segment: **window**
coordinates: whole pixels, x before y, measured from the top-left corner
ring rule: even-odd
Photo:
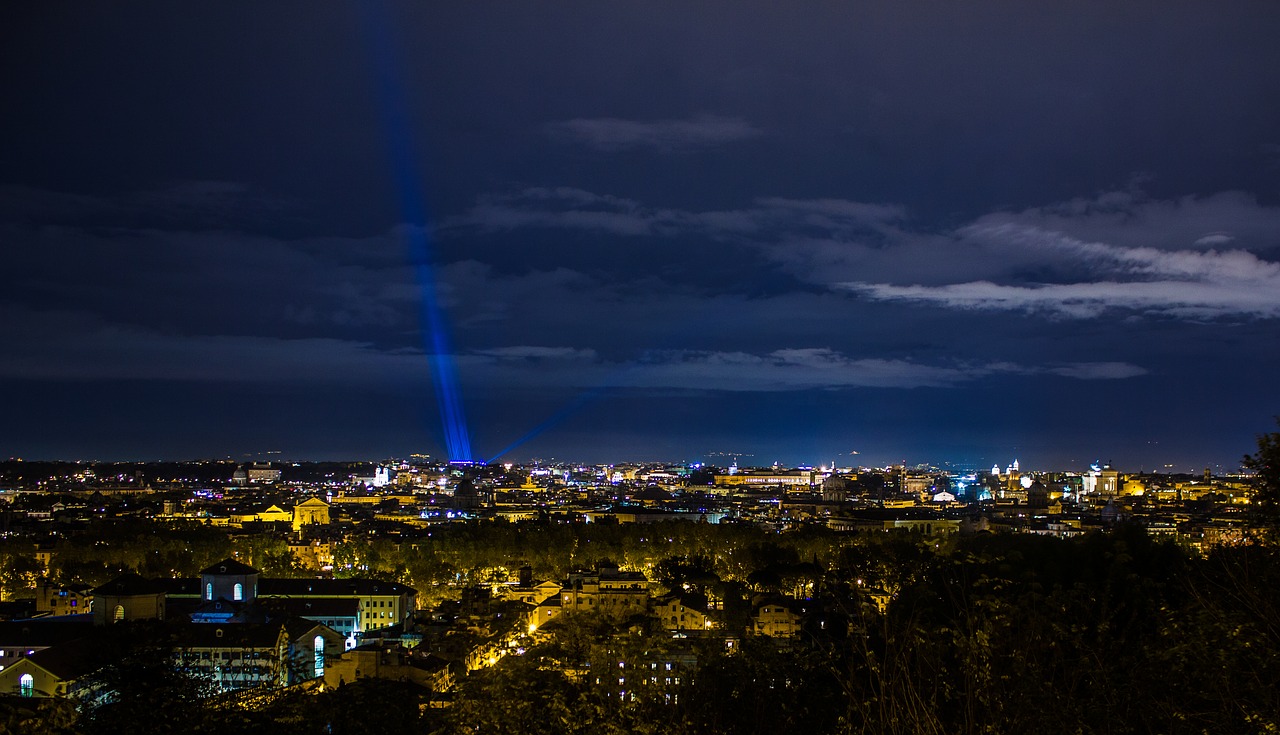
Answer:
[[[118,622],[119,621],[123,621],[125,618],[125,609],[123,605],[116,605],[113,612],[113,620]]]
[[[25,697],[32,697],[34,692],[34,682],[32,674],[24,674],[19,678],[20,696]]]
[[[323,677],[325,665],[324,654],[325,642],[322,636],[318,635],[313,639],[314,655],[314,673],[315,677]]]
[[[243,601],[243,590],[244,592],[243,584],[240,583],[236,583],[233,588],[233,601]]]
[[[210,583],[206,583],[206,600],[211,601],[213,598],[213,585],[210,581]]]

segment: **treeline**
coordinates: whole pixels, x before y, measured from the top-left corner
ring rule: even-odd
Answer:
[[[217,561],[235,555],[247,560],[269,577],[306,576],[313,573],[302,568],[291,554],[286,539],[268,535],[232,536],[224,529],[194,524],[166,526],[142,519],[123,518],[99,521],[72,536],[59,538],[43,545],[52,555],[47,569],[36,560],[36,544],[29,539],[11,538],[0,541],[0,594],[7,600],[25,595],[29,596],[39,577],[46,575],[57,583],[100,585],[128,571],[146,577],[195,577],[203,569]]]
[[[562,579],[569,571],[608,562],[653,573],[656,566],[668,559],[704,559],[719,579],[758,582],[784,588],[796,569],[808,570],[815,562],[828,566],[840,558],[840,550],[865,545],[862,538],[837,535],[819,527],[781,535],[748,525],[673,522],[646,524],[475,521],[442,526],[417,539],[354,538],[335,545],[335,575],[366,577],[406,583],[422,592],[424,603],[458,586],[506,581],[527,564],[538,579]],[[291,556],[286,539],[268,534],[231,534],[225,529],[194,524],[167,526],[140,519],[123,518],[104,520],[46,545],[53,553],[46,573],[58,583],[102,584],[123,573],[134,572],[146,577],[190,577],[216,561],[234,554],[272,578],[314,575]],[[28,594],[44,570],[36,560],[34,541],[11,537],[0,541],[0,587],[5,599]]]
[[[412,541],[365,540],[346,543],[336,552],[337,574],[369,575],[406,582],[424,594],[439,586],[493,583],[511,578],[521,566],[530,566],[536,579],[561,580],[570,571],[608,562],[654,575],[657,566],[670,559],[704,559],[719,580],[744,582],[755,573],[757,581],[772,582],[780,589],[787,586],[792,571],[835,562],[843,549],[864,546],[864,538],[843,536],[819,527],[781,534],[745,524],[710,524],[673,521],[651,524],[530,522],[477,522],[444,526],[431,530],[430,537]]]
[[[443,526],[416,540],[355,538],[335,545],[335,575],[367,577],[405,583],[424,593],[423,602],[431,602],[431,594],[449,596],[448,588],[508,580],[525,564],[541,579],[562,579],[569,571],[607,562],[652,572],[657,564],[672,558],[708,559],[719,579],[773,581],[780,589],[791,570],[810,567],[815,560],[829,565],[843,549],[864,543],[856,537],[840,536],[820,528],[778,535],[749,525],[720,525],[673,522],[655,524],[577,523],[477,521]],[[53,553],[47,572],[56,582],[98,585],[128,571],[147,577],[194,577],[202,568],[234,554],[270,577],[293,577],[314,575],[291,556],[286,539],[268,534],[230,534],[224,529],[194,524],[163,526],[142,519],[108,519],[46,545]],[[35,558],[35,544],[28,539],[12,538],[0,541],[0,587],[6,600],[29,592],[45,571]]]
[[[438,732],[889,733],[1270,733],[1280,724],[1280,554],[1273,546],[1223,549],[1206,558],[1193,558],[1173,544],[1154,541],[1138,528],[1123,528],[1070,541],[1015,535],[982,535],[941,543],[915,543],[910,555],[896,542],[885,544],[901,585],[884,614],[858,600],[855,568],[827,568],[810,603],[811,619],[798,639],[784,646],[748,635],[737,652],[708,648],[679,687],[628,685],[622,702],[616,661],[631,660],[670,644],[661,634],[596,635],[586,676],[568,676],[563,643],[507,660],[462,682],[455,705],[434,726]]]

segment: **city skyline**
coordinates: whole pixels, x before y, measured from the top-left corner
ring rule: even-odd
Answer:
[[[43,459],[170,459],[278,452],[290,460],[430,454],[484,460],[699,461],[716,452],[787,464],[957,463],[1081,470],[1098,459],[1129,471],[1232,472],[1280,411],[1274,368],[1280,360],[1280,10],[1242,3],[1141,6],[987,4],[981,7],[819,5],[802,10],[760,4],[491,6],[374,2],[323,6],[279,2],[268,7],[6,7],[0,90],[10,102],[0,163],[0,226],[9,260],[0,282],[0,374],[7,398],[0,436],[6,455]]]

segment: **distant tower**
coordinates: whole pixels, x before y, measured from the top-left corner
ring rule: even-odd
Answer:
[[[1035,510],[1047,510],[1049,506],[1050,496],[1048,488],[1040,481],[1032,481],[1029,476],[1024,479],[1023,485],[1027,490],[1028,507]]]

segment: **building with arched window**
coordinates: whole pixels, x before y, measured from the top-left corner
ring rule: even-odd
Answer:
[[[125,574],[93,590],[94,622],[100,625],[117,622],[150,619],[165,619],[166,601],[165,586],[156,580],[148,580],[136,574]]]
[[[237,602],[251,602],[257,597],[260,572],[248,565],[233,559],[225,559],[201,571],[202,588],[205,592],[204,601],[226,600]]]
[[[123,575],[93,590],[93,614],[53,617],[37,620],[0,622],[0,695],[42,697],[53,696],[95,701],[100,695],[89,689],[93,672],[111,663],[102,657],[109,648],[99,644],[110,634],[103,626],[140,620],[165,620],[175,642],[174,663],[181,670],[209,677],[222,692],[263,686],[278,687],[327,677],[347,649],[355,647],[361,635],[401,625],[415,609],[416,591],[396,583],[356,579],[261,579],[258,570],[229,558],[202,571],[200,578],[147,580],[135,574]]]
[[[345,648],[345,639],[341,634],[327,626],[303,619],[293,618],[285,626],[289,641],[288,662],[288,684],[292,685],[308,679],[320,678],[324,676],[330,662],[342,654]]]
[[[98,684],[91,675],[105,663],[100,648],[84,638],[36,651],[16,659],[0,670],[0,695],[40,698],[49,697],[69,697],[84,701],[94,699]],[[92,629],[86,622],[85,627]]]

